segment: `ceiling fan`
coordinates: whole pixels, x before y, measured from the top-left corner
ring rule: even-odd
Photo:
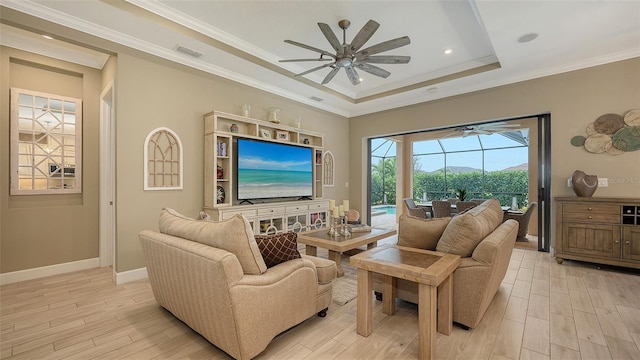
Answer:
[[[463,126],[452,129],[450,133],[444,137],[459,136],[466,137],[470,135],[490,135],[494,133],[499,133],[504,132],[511,131],[515,128],[519,128],[521,126],[518,124],[508,124],[505,122],[496,122],[494,123],[484,124]]]
[[[353,85],[359,84],[361,80],[357,73],[356,68],[379,77],[387,78],[391,73],[386,70],[370,64],[407,64],[410,60],[410,56],[385,55],[373,56],[374,55],[410,44],[409,36],[405,36],[383,42],[361,50],[360,49],[372,36],[380,25],[375,20],[369,20],[353,39],[350,44],[346,43],[346,30],[350,25],[350,20],[342,20],[337,23],[343,31],[343,39],[342,44],[328,25],[324,23],[318,23],[319,28],[334,50],[335,54],[330,53],[321,49],[291,40],[283,40],[287,43],[309,50],[320,53],[320,58],[280,60],[280,62],[325,61],[331,62],[295,75],[300,76],[331,66],[332,70],[326,76],[322,82],[323,85],[329,83],[341,68],[345,69],[347,76]]]

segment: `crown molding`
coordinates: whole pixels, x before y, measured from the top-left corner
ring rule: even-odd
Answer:
[[[160,47],[133,37],[69,15],[46,7],[28,0],[4,0],[2,5],[12,9],[92,35],[177,63],[190,67],[277,95],[345,117],[351,116],[348,111],[316,101],[293,92],[284,90],[271,85],[202,61],[187,58],[172,50]]]

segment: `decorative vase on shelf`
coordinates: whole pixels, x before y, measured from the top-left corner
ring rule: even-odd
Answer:
[[[280,122],[279,116],[280,108],[275,107],[272,107],[268,108],[268,121],[272,122],[273,123],[279,124]]]
[[[230,132],[233,133],[237,133],[239,132],[239,128],[238,127],[235,123],[230,125]]]
[[[588,175],[581,170],[577,170],[572,174],[571,181],[574,191],[578,197],[591,197],[596,190],[598,186],[598,179],[597,175]]]

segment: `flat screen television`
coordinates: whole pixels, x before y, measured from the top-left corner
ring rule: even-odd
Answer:
[[[238,138],[236,144],[236,186],[237,200],[241,202],[254,200],[284,198],[310,198],[313,194],[313,148],[274,142],[242,138]]]

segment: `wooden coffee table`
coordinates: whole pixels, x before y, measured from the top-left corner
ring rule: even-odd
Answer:
[[[461,261],[460,256],[413,248],[391,245],[365,251],[350,258],[350,264],[358,269],[357,280],[357,334],[367,337],[372,333],[373,279],[373,272],[382,273],[384,278],[383,295],[383,313],[393,315],[395,311],[395,304],[396,278],[401,278],[418,283],[418,321],[419,359],[435,359],[436,329],[436,316],[437,318],[437,331],[449,336],[452,330],[452,306],[453,272],[459,265]]]
[[[297,238],[298,242],[306,245],[306,255],[317,256],[317,247],[329,249],[329,259],[335,261],[337,266],[338,277],[344,276],[344,272],[341,266],[341,259],[342,253],[363,245],[367,245],[368,250],[377,246],[377,241],[396,234],[396,230],[372,228],[370,232],[361,232],[353,233],[351,237],[346,238],[342,236],[334,237],[328,235],[328,229],[322,228],[323,229],[309,231],[298,233]]]

